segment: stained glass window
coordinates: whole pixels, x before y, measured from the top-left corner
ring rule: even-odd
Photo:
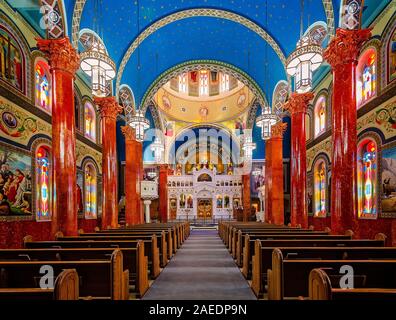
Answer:
[[[48,112],[51,112],[51,82],[48,65],[41,61],[36,64],[35,73],[35,94],[36,106],[41,108]]]
[[[315,137],[319,136],[326,131],[326,98],[325,96],[321,96],[317,101],[316,103],[314,113],[315,111]]]
[[[87,102],[85,105],[85,136],[90,139],[94,141],[96,141],[96,113],[91,103]]]
[[[209,94],[209,75],[208,71],[205,70],[200,72],[200,81],[199,88],[200,96],[208,96]]]
[[[360,142],[358,149],[358,214],[359,218],[364,218],[373,219],[377,218],[377,172],[377,145],[373,140],[369,139]]]
[[[37,221],[47,221],[51,219],[51,181],[50,177],[51,173],[50,168],[50,153],[47,147],[42,146],[37,149],[36,154],[36,213]]]
[[[322,159],[315,165],[314,176],[314,184],[315,206],[314,217],[327,217],[327,169],[326,164]]]
[[[220,91],[221,93],[228,92],[230,89],[230,76],[227,74],[221,73]]]
[[[375,48],[369,48],[360,57],[357,69],[357,107],[359,108],[368,101],[376,95],[377,67],[377,54]]]
[[[184,73],[178,76],[179,86],[179,92],[184,93],[188,93],[188,80],[187,73]]]
[[[85,185],[84,183],[85,189],[85,219],[97,219],[97,178],[96,171],[95,167],[91,164],[87,164],[85,168]]]

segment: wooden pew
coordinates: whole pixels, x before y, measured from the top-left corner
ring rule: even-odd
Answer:
[[[173,255],[173,240],[171,230],[152,230],[142,231],[138,232],[134,230],[124,229],[111,229],[104,231],[99,231],[94,234],[83,234],[80,236],[107,236],[105,235],[117,236],[117,235],[121,236],[125,235],[133,237],[134,236],[141,236],[141,237],[154,235],[161,238],[160,252],[161,256],[161,263],[164,267],[168,263],[169,259],[171,259]],[[163,256],[163,252],[167,252],[167,254]]]
[[[273,251],[272,268],[269,274],[267,271],[268,279],[268,300],[283,300],[287,298],[305,298],[309,296],[309,275],[312,270],[318,268],[331,268],[339,272],[340,268],[347,265],[354,269],[354,275],[366,279],[365,287],[372,288],[380,284],[382,288],[396,288],[396,277],[392,276],[396,273],[396,260],[306,260],[284,259],[280,250],[276,249]],[[375,279],[380,272],[389,275],[386,277],[382,277],[377,279],[387,279],[383,283]]]
[[[58,237],[57,241],[104,241],[117,240],[115,241],[123,240],[134,240],[153,241],[153,248],[157,247],[159,249],[160,263],[161,267],[165,267],[168,262],[168,245],[166,240],[165,233],[163,232],[157,234],[147,233],[138,234],[126,232],[127,233],[116,232],[118,233],[90,233],[82,234],[77,237]]]
[[[300,239],[302,235],[314,236],[329,236],[328,232],[322,231],[315,232],[313,231],[300,229],[298,230],[266,231],[257,232],[257,231],[252,233],[248,232],[244,232],[241,230],[238,231],[237,238],[233,240],[233,244],[232,253],[233,258],[237,260],[237,265],[241,267],[242,265],[242,254],[245,243],[245,235],[249,235],[251,239],[258,237],[262,235],[268,236],[275,235],[282,235],[291,236],[298,235]]]
[[[279,246],[288,247],[290,242],[290,247],[296,247],[298,243],[302,244],[306,243],[306,246],[364,246],[368,247],[373,246],[384,246],[385,242],[379,239],[377,244],[374,240],[355,240],[358,242],[352,242],[348,245],[349,241],[353,241],[350,236],[326,236],[308,237],[304,235],[300,237],[298,236],[285,236],[281,235],[274,237],[269,237],[258,235],[245,235],[245,243],[242,254],[242,272],[246,279],[250,279],[251,271],[252,256],[254,252],[256,240],[265,241],[274,241],[279,243]],[[267,246],[267,244],[263,244],[263,246]]]
[[[375,275],[371,285],[376,287],[364,288],[342,289],[339,288],[339,282],[335,281],[338,277],[334,271],[336,270],[322,269],[313,269],[310,274],[309,279],[309,300],[353,300],[358,301],[365,300],[372,301],[396,300],[396,287],[392,288],[381,288],[386,281],[382,277],[388,277],[391,275],[380,272]],[[378,280],[378,284],[374,283]]]
[[[87,248],[116,248],[120,249],[125,248],[137,248],[139,241],[142,241],[144,244],[144,254],[148,259],[148,263],[151,277],[155,279],[160,273],[159,253],[158,249],[152,241],[138,240],[111,240],[107,241],[52,241],[30,242],[25,242],[25,248],[32,249],[56,248],[60,249]]]
[[[80,299],[102,299],[123,300],[126,298],[122,290],[126,280],[123,273],[122,258],[122,252],[116,249],[112,259],[105,260],[83,261],[16,261],[0,262],[0,268],[2,275],[2,286],[8,288],[17,288],[26,287],[37,288],[41,279],[40,270],[42,266],[50,266],[53,268],[55,277],[61,274],[64,269],[76,269],[79,279],[79,291]]]
[[[80,261],[101,260],[105,260],[110,258],[114,252],[115,248],[77,248],[73,249],[20,249],[0,250],[0,261]],[[134,286],[134,292],[141,298],[149,288],[148,277],[148,263],[147,258],[144,254],[144,242],[140,240],[135,248],[118,248],[122,252],[123,260],[123,270],[128,272],[129,278],[129,282],[127,287],[129,296],[129,285]]]
[[[25,283],[22,281],[13,284],[19,287],[11,288],[4,288],[4,286],[10,283],[6,283],[2,284],[0,279],[0,300],[14,300],[18,301],[25,300],[65,300],[79,300],[79,282],[78,275],[75,269],[64,269],[56,278],[53,289],[42,289],[37,287],[31,288],[31,282]]]
[[[262,247],[261,240],[256,240],[255,252],[252,261],[252,289],[257,297],[264,292],[267,276],[267,270],[272,269],[272,258],[273,250],[277,249],[281,251],[283,256],[287,259],[302,259],[306,260],[310,259],[333,260],[357,260],[372,259],[376,260],[381,259],[396,259],[396,248],[380,247],[297,247],[277,247]]]

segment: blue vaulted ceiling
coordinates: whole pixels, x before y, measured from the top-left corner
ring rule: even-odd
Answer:
[[[207,59],[223,61],[238,67],[248,74],[260,85],[270,101],[275,83],[286,76],[281,63],[270,46],[268,46],[268,61],[270,62],[269,81],[265,81],[265,42],[252,31],[237,23],[219,18],[197,17],[176,21],[157,31],[143,42],[140,50],[142,59],[140,74],[137,70],[137,50],[133,55],[125,70],[121,83],[127,83],[133,90],[138,101],[151,83],[162,73],[179,63],[197,59]],[[245,17],[267,31],[279,45],[284,55],[288,56],[294,49],[300,34],[300,0],[100,0],[86,0],[81,19],[80,28],[95,29],[94,4],[99,1],[102,8],[102,35],[109,53],[119,68],[124,55],[139,33],[138,24],[141,32],[157,21],[174,13],[190,9],[207,8],[224,10]],[[31,23],[42,34],[39,24],[39,0],[5,0]],[[327,22],[327,18],[323,3],[329,0],[304,0],[305,5],[304,16],[304,28],[317,21]],[[363,27],[368,26],[391,0],[364,0]],[[72,36],[73,15],[76,0],[64,0],[69,36]],[[336,28],[338,24],[341,0],[332,0]]]

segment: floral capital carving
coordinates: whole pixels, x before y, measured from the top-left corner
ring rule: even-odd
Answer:
[[[355,30],[348,30],[339,28],[336,32],[336,36],[332,39],[327,49],[325,50],[324,55],[325,60],[330,64],[333,70],[339,67],[357,60],[360,50],[362,46],[371,36],[371,29]]]
[[[115,97],[111,96],[112,97],[94,97],[94,103],[97,105],[102,118],[111,118],[115,120],[116,120],[118,114],[122,112],[123,108],[117,103]]]
[[[128,125],[126,126],[122,126],[121,129],[123,134],[124,134],[126,142],[127,141],[136,141],[136,130]]]
[[[308,105],[313,99],[314,98],[314,94],[310,92],[306,93],[293,93],[288,101],[284,104],[284,109],[289,111],[293,116],[293,114],[302,113],[307,113]]]
[[[59,69],[68,72],[74,76],[80,66],[80,58],[77,52],[73,47],[68,37],[58,39],[36,39],[39,50],[43,52],[46,56],[49,62],[51,69]]]
[[[272,126],[271,131],[271,138],[280,138],[282,139],[284,134],[286,131],[288,126],[287,123],[278,122],[278,123]]]

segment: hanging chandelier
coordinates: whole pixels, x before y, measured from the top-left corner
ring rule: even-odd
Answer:
[[[249,160],[253,158],[253,152],[256,148],[257,147],[255,143],[254,144],[253,139],[251,135],[245,135],[242,147],[242,149],[244,153],[245,160]]]
[[[154,154],[154,158],[157,164],[158,163],[162,163],[163,157],[163,153],[165,150],[165,148],[160,138],[156,137],[154,141],[151,145],[150,149]]]
[[[312,89],[312,84],[313,72],[319,68],[323,61],[323,50],[321,46],[312,40],[310,36],[305,36],[300,39],[297,45],[297,48],[291,55],[287,60],[287,65],[286,69],[288,74],[295,77],[295,91],[299,93],[306,93]]]
[[[142,142],[144,141],[144,136],[145,130],[147,130],[150,126],[149,122],[144,116],[141,110],[137,110],[135,114],[136,115],[131,116],[129,121],[129,125],[134,129],[135,129],[136,135],[136,140]]]
[[[267,140],[271,138],[271,129],[273,125],[275,125],[278,121],[278,117],[277,115],[272,113],[272,111],[270,107],[266,107],[262,109],[262,114],[258,117],[256,122],[257,126],[261,128],[262,132],[262,138],[263,140]]]
[[[108,82],[113,80],[116,75],[116,66],[114,62],[107,54],[103,46],[98,39],[96,39],[94,35],[90,49],[80,54],[81,60],[80,66],[83,71],[91,78],[92,84],[92,92],[94,96],[101,97],[105,97],[110,94]]]
[[[301,21],[300,40],[298,41],[296,50],[290,55],[286,62],[286,70],[289,75],[295,77],[295,91],[298,93],[306,93],[312,89],[312,84],[313,72],[318,69],[323,62],[323,50],[320,44],[313,39],[309,34],[303,36],[303,23],[304,1],[302,0],[301,3],[302,10],[301,11]]]

